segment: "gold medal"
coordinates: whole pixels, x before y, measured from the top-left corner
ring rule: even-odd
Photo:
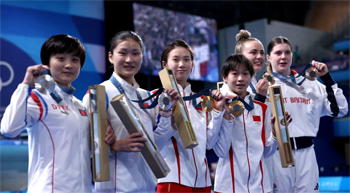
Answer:
[[[202,101],[201,104],[203,110],[207,112],[211,112],[215,104],[214,103],[213,97],[212,99],[210,96],[205,96]]]
[[[266,78],[270,84],[271,85],[273,85],[275,83],[275,79],[274,76],[268,73],[264,73],[266,74],[263,74],[263,78]]]
[[[320,75],[316,68],[312,67],[308,68],[305,72],[305,75],[307,79],[313,81],[317,79]]]
[[[230,103],[229,107],[230,113],[237,117],[238,116],[239,116],[243,113],[245,108],[244,104],[240,101],[238,100],[234,100],[234,101]]]

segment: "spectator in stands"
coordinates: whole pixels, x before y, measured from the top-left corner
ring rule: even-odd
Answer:
[[[294,50],[293,53],[293,60],[296,65],[298,65],[302,63],[301,56],[301,52],[299,51],[299,47],[300,46],[296,45]]]

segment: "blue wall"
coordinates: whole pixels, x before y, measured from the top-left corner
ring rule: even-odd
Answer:
[[[45,40],[53,35],[60,34],[68,34],[79,38],[84,45],[87,53],[86,61],[77,80],[71,84],[76,88],[75,96],[81,100],[89,86],[100,83],[105,80],[105,60],[106,56],[105,52],[104,15],[104,5],[103,1],[55,1],[51,2],[39,1],[0,1],[1,8],[0,49],[0,92],[1,96],[0,103],[0,120],[5,109],[9,103],[11,96],[18,84],[22,82],[27,67],[32,65],[41,64],[40,57],[40,49]]]

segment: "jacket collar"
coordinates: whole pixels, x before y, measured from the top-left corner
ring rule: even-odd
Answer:
[[[129,95],[131,95],[138,87],[139,89],[139,85],[135,80],[134,78],[133,82],[133,85],[130,84],[119,76],[114,72],[113,71],[113,75],[118,81],[121,85],[123,87],[124,91],[125,92]]]

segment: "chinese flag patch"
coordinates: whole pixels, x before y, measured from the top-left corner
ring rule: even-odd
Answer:
[[[253,116],[253,121],[256,122],[261,122],[261,117],[259,116]]]
[[[79,109],[80,114],[83,116],[87,116],[86,110]]]

